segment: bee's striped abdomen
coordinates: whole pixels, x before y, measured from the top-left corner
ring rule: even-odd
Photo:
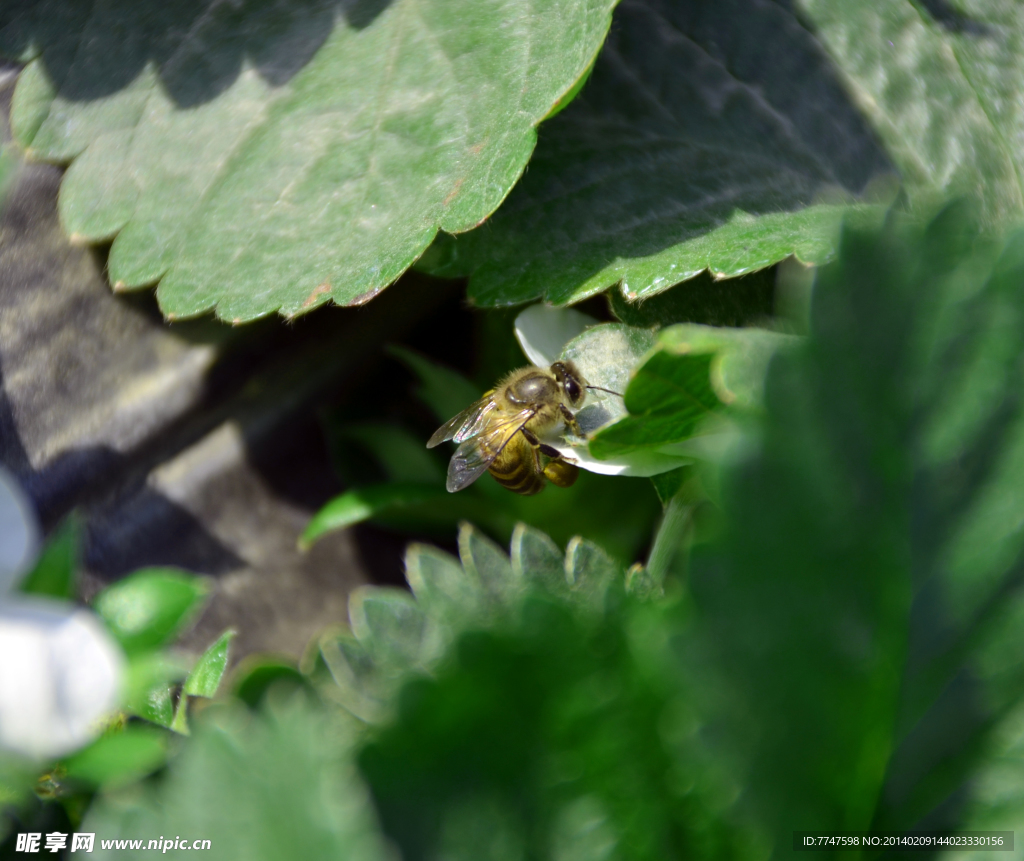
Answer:
[[[503,486],[522,495],[532,495],[544,489],[545,479],[536,470],[534,454],[532,448],[522,433],[515,433],[489,468],[491,475]]]

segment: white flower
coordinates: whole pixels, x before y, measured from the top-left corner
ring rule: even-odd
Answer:
[[[619,324],[600,325],[593,318],[572,309],[537,304],[529,307],[518,315],[515,322],[516,337],[528,359],[536,365],[546,368],[559,359],[573,361],[588,384],[623,394],[634,370],[654,345],[656,337],[653,332]],[[636,451],[618,458],[600,461],[591,455],[585,441],[560,436],[544,439],[565,457],[588,471],[609,475],[652,476],[693,462],[693,457],[670,445],[646,451]],[[582,429],[588,434],[628,415],[621,396],[589,389],[587,398],[577,417]]]
[[[102,727],[102,719],[117,705],[123,662],[121,652],[92,613],[61,602],[24,600],[0,602],[0,713],[0,745],[6,749],[38,760],[71,753],[93,739]]]
[[[124,666],[123,653],[91,612],[62,601],[14,595],[9,591],[33,565],[38,547],[38,529],[30,508],[13,479],[0,468],[0,750],[40,760],[61,756],[83,746],[99,733],[104,717],[118,705]]]

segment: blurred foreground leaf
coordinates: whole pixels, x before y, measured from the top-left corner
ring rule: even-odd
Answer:
[[[378,722],[392,713],[394,696],[400,685],[412,675],[432,672],[449,651],[450,645],[463,631],[492,626],[505,627],[521,614],[523,597],[533,591],[569,600],[574,607],[587,612],[601,609],[624,590],[624,568],[595,544],[577,537],[571,540],[563,554],[548,536],[522,523],[515,528],[510,556],[472,525],[462,524],[459,533],[459,560],[429,546],[411,545],[406,554],[406,576],[413,594],[392,588],[362,587],[353,594],[349,607],[351,632],[329,632],[319,639],[318,653],[330,686],[324,695],[363,720]]]
[[[788,855],[793,829],[949,829],[959,824],[992,727],[1024,698],[1024,539],[1024,299],[1024,235],[994,246],[951,208],[924,229],[895,220],[882,233],[845,232],[838,261],[822,269],[816,282],[810,340],[775,357],[766,381],[766,431],[725,474],[723,501],[728,527],[716,543],[702,546],[691,565],[698,636],[687,656],[693,678],[700,679],[710,735],[721,737],[720,755],[743,764],[744,805],[759,816],[779,855]]]
[[[305,678],[296,667],[294,660],[284,657],[258,654],[248,656],[242,660],[233,675],[232,684],[235,695],[252,708],[256,708],[270,689],[280,683],[301,687],[305,686]]]
[[[1024,828],[1024,708],[1019,707],[1003,720],[987,746],[982,766],[973,776],[970,800],[961,825],[964,830],[1012,830],[1017,841]],[[944,852],[940,857],[949,861],[984,861],[991,856],[991,850],[964,850]]]
[[[163,765],[167,757],[168,739],[166,732],[145,725],[129,724],[121,730],[108,733],[89,746],[64,761],[67,778],[96,786],[111,787],[128,784],[148,774]]]
[[[590,861],[597,859],[743,858],[744,835],[715,818],[717,799],[696,761],[688,760],[677,737],[688,718],[687,704],[665,682],[662,665],[637,640],[630,640],[620,615],[578,615],[565,605],[533,593],[511,628],[468,634],[458,640],[453,658],[435,680],[414,680],[402,692],[398,720],[371,740],[361,753],[359,763],[371,787],[385,832],[397,842],[405,859],[557,858]],[[637,617],[636,625],[666,633],[662,619]]]
[[[197,721],[190,741],[171,763],[165,779],[155,786],[108,794],[92,806],[81,830],[97,833],[96,857],[143,858],[153,852],[119,850],[101,851],[98,839],[176,836],[211,840],[212,857],[246,858],[252,861],[286,858],[342,858],[360,861],[390,858],[377,834],[366,792],[350,762],[351,729],[310,705],[302,695],[269,703],[254,717],[242,706],[211,708]]]
[[[13,97],[12,124],[17,139],[35,158],[70,163],[59,197],[61,219],[72,237],[94,243],[113,239],[108,265],[111,280],[119,290],[159,283],[157,297],[167,317],[189,317],[213,309],[221,319],[244,322],[279,310],[289,317],[331,300],[344,305],[364,303],[395,280],[428,246],[438,229],[461,232],[479,223],[498,206],[525,166],[536,141],[535,127],[590,66],[609,26],[613,0],[555,0],[542,6],[523,0],[496,3],[407,0],[338,4],[332,0],[224,6],[211,0],[163,5],[121,0],[92,9],[73,0],[19,0],[0,11],[0,50],[28,60]]]
[[[128,713],[165,727],[171,726],[174,714],[170,687],[187,676],[187,666],[178,658],[161,651],[154,650],[139,653],[131,656],[126,674],[125,709]]]

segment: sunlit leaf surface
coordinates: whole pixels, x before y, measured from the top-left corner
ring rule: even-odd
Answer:
[[[588,69],[607,31],[614,0],[477,0],[467,3],[415,0],[222,4],[208,0],[163,4],[125,0],[96,6],[68,0],[20,1],[0,10],[0,50],[30,59],[14,94],[12,123],[17,139],[36,158],[71,163],[60,192],[60,215],[72,236],[89,241],[114,240],[109,259],[110,280],[120,289],[159,283],[158,299],[168,317],[185,317],[211,310],[226,320],[249,320],[278,310],[292,316],[330,300],[343,304],[363,303],[397,278],[428,245],[439,228],[456,232],[471,229],[498,206],[523,169],[535,144],[535,126]]]
[[[1024,216],[1024,147],[1020,144],[1024,125],[1024,8],[1014,0],[972,0],[968,2],[883,0],[850,3],[843,0],[799,0],[798,7],[834,60],[853,99],[876,132],[898,169],[914,203],[926,206],[960,194],[976,201],[984,222],[992,226]]]
[[[790,255],[818,264],[833,256],[838,222],[872,178],[892,169],[848,97],[828,57],[786,4],[753,0],[711,4],[700,0],[625,0],[616,12],[614,25],[589,81],[571,106],[541,128],[539,144],[527,172],[500,211],[483,227],[465,236],[444,240],[424,257],[423,266],[440,273],[471,274],[470,295],[480,305],[509,305],[544,297],[555,303],[574,302],[616,284],[631,299],[658,293],[709,268],[718,277],[732,277],[768,266]],[[854,205],[870,215],[871,205]]]

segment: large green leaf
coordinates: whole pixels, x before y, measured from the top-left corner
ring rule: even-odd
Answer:
[[[573,104],[544,127],[528,172],[490,223],[464,237],[443,240],[424,257],[423,266],[441,274],[471,274],[470,295],[480,305],[514,304],[542,297],[556,303],[574,302],[620,282],[623,294],[631,299],[660,292],[707,269],[723,278],[766,267],[792,254],[816,264],[831,258],[839,218],[874,175],[890,170],[886,159],[848,99],[820,46],[783,3],[736,0],[714,3],[697,0],[625,0],[616,12],[615,24],[587,85]]]
[[[159,283],[157,296],[167,317],[193,316],[213,308],[222,319],[244,321],[274,312],[293,315],[327,302],[362,304],[393,281],[426,249],[439,228],[458,233],[475,226],[498,206],[523,169],[535,143],[535,127],[590,66],[608,28],[613,0],[464,0],[376,0],[339,4],[334,0],[225,4],[204,0],[168,4],[127,0],[91,5],[69,0],[19,0],[0,11],[0,49],[31,59],[17,83],[11,120],[17,139],[35,158],[72,162],[60,192],[60,215],[71,236],[91,242],[114,238],[109,259],[110,280],[123,289]]]
[[[466,861],[485,859],[562,859],[566,861],[648,861],[756,857],[741,831],[725,824],[720,814],[722,799],[696,762],[680,750],[690,716],[686,701],[664,683],[665,643],[675,632],[654,611],[632,613],[636,629],[655,633],[659,648],[649,649],[629,636],[620,616],[580,615],[535,594],[524,604],[521,621],[507,629],[478,631],[460,638],[449,662],[434,679],[412,681],[404,691],[398,719],[371,737],[358,760],[374,795],[382,826],[407,859]]]
[[[820,270],[808,341],[775,356],[766,380],[767,425],[757,444],[738,451],[721,494],[729,526],[695,556],[691,569],[699,637],[688,655],[695,678],[710,678],[704,708],[727,756],[747,766],[740,778],[779,854],[788,856],[792,829],[949,828],[958,825],[989,730],[1023,701],[1024,599],[1024,398],[1024,234],[996,247],[964,224],[957,211],[947,211],[925,229],[895,223],[882,234],[845,233],[838,262]]]
[[[1024,91],[1024,10],[1015,0],[968,0],[964,2],[910,2],[906,0],[799,0],[799,5],[844,74],[848,88],[899,169],[912,201],[922,206],[957,194],[977,199],[985,222],[994,224],[1024,216],[1024,149],[1020,142],[1024,126],[1024,112],[1020,107]]]

